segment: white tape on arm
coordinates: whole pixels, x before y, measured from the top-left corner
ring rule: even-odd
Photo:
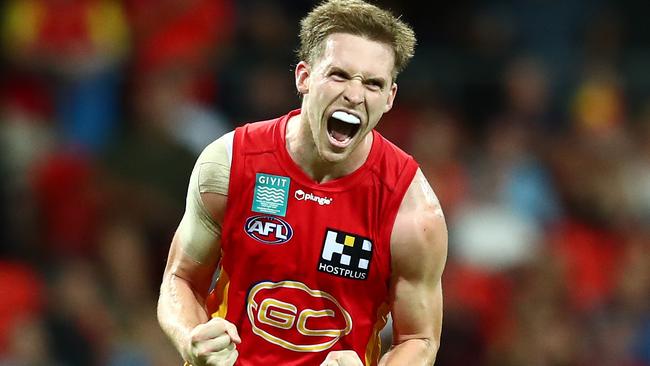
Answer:
[[[201,193],[214,193],[227,195],[228,190],[233,134],[231,131],[206,147],[197,160],[190,178],[186,201],[186,210],[178,229],[183,251],[197,262],[202,263],[209,257],[215,240],[221,235],[221,223],[216,222],[205,207],[201,197]]]

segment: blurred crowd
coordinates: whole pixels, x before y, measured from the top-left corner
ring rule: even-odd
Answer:
[[[398,79],[399,89],[395,107],[381,122],[378,130],[417,159],[441,201],[449,229],[449,258],[444,276],[445,310],[442,343],[436,366],[584,366],[650,366],[650,71],[650,32],[646,26],[649,1],[564,0],[462,0],[426,6],[396,1],[379,1],[414,26],[419,42],[414,60]],[[279,116],[300,105],[292,80],[299,19],[314,5],[314,1],[208,0],[10,0],[1,5],[0,40],[0,365],[25,366],[153,366],[180,365],[182,361],[157,325],[154,306],[171,236],[183,212],[188,176],[201,149],[222,134],[247,122]]]

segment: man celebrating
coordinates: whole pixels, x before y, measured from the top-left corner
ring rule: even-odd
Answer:
[[[391,109],[397,90],[396,77],[414,53],[415,38],[411,28],[385,10],[358,0],[330,0],[313,9],[301,22],[299,61],[295,70],[295,85],[302,98],[301,108],[281,117],[240,127],[209,145],[200,156],[191,175],[185,214],[173,239],[161,289],[158,310],[159,322],[187,362],[194,366],[213,365],[369,365],[432,365],[439,347],[442,318],[441,278],[447,253],[447,228],[437,198],[414,160],[373,130],[384,113]],[[379,334],[390,311],[393,319],[393,346],[380,360]],[[213,287],[212,280],[216,270],[220,274]]]

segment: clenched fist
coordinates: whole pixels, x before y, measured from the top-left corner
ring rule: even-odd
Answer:
[[[238,356],[238,352],[235,345],[241,343],[236,327],[231,323],[221,318],[214,318],[203,324],[197,326],[190,332],[190,339],[186,354],[189,359],[187,361],[193,366],[232,366],[235,362]]]
[[[319,366],[363,366],[363,364],[356,352],[349,350],[344,351],[333,351],[329,353],[324,361]]]

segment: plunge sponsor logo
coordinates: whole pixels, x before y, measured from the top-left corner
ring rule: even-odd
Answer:
[[[332,203],[333,199],[328,197],[322,197],[311,193],[307,193],[299,189],[295,191],[294,198],[299,201],[312,201],[317,203],[322,206],[324,205],[328,205]]]
[[[352,234],[330,229],[326,229],[321,256],[319,260],[318,267],[319,271],[342,277],[359,280],[363,280],[367,279],[372,255],[372,244],[371,240]]]

